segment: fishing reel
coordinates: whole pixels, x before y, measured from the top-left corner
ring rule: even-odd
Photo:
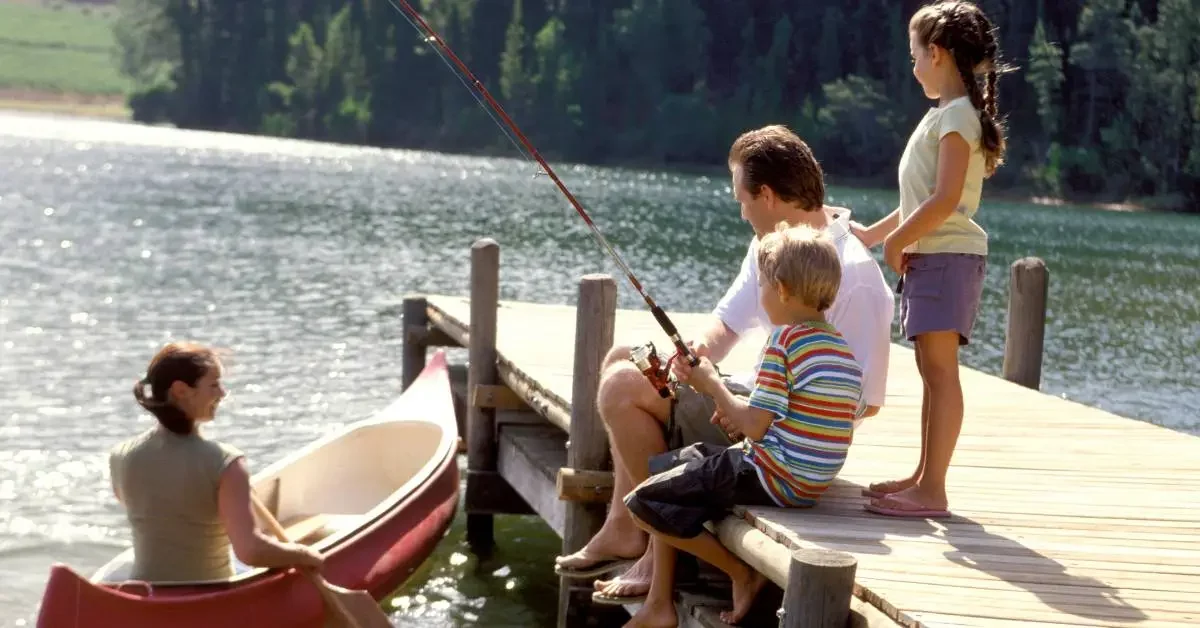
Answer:
[[[669,368],[672,358],[668,359],[666,363],[663,362],[657,352],[653,342],[648,342],[632,349],[630,359],[656,390],[663,399],[672,396],[672,389]]]

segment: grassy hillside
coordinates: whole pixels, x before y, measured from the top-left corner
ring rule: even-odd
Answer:
[[[59,0],[44,2],[33,0],[0,0],[0,105],[19,103],[75,104],[102,103],[109,109],[122,98],[128,82],[118,74],[114,53],[115,45],[112,28],[115,12],[111,5],[73,4]]]

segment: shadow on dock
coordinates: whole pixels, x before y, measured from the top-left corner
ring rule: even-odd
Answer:
[[[908,519],[879,516],[861,509],[867,498],[861,496],[863,486],[838,478],[817,508],[785,514],[789,527],[809,544],[859,555],[895,555],[915,547],[945,545],[942,557],[951,563],[987,574],[998,580],[1033,594],[1046,606],[1079,618],[1109,622],[1133,623],[1148,620],[1147,614],[1123,598],[1117,589],[1096,578],[1072,574],[1064,565],[1008,536],[991,532],[981,523],[957,514],[948,519]],[[943,573],[944,587],[963,589],[987,589],[990,581],[953,576],[926,560],[914,556],[914,574],[908,581],[914,585],[932,580],[928,574]],[[863,598],[877,606],[889,605],[898,599],[890,595],[876,595],[869,586],[863,588]],[[942,587],[931,584],[930,593]],[[775,511],[770,519],[779,521]],[[901,539],[905,545],[898,546],[896,541]],[[870,575],[878,575],[878,570],[871,570]],[[886,582],[877,588],[887,589]]]
[[[1037,596],[1043,603],[1064,613],[1087,619],[1132,623],[1149,619],[1145,613],[1122,598],[1117,589],[1093,577],[1070,574],[1062,564],[1010,538],[988,532],[984,526],[966,517],[956,516],[946,522],[941,534],[954,549],[945,553],[946,559],[957,564],[987,573],[1012,585],[1025,589]],[[1020,563],[1022,569],[1030,574],[1024,577],[1013,577],[1014,563]]]

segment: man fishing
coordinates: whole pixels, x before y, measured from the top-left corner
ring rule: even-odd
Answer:
[[[780,222],[826,230],[835,242],[842,271],[840,287],[827,319],[845,338],[864,372],[862,419],[876,414],[884,402],[894,298],[877,263],[849,229],[849,210],[826,206],[822,171],[807,145],[786,127],[774,125],[743,133],[732,145],[728,160],[735,199],[755,233],[736,277],[714,309],[712,324],[693,346],[693,352],[718,364],[755,327],[769,332],[770,323],[762,307],[756,255],[756,241]],[[679,383],[672,399],[664,398],[630,360],[630,347],[614,347],[605,358],[598,394],[598,409],[607,429],[614,463],[614,490],[610,508],[603,526],[580,551],[556,558],[555,572],[564,577],[583,579],[597,577],[631,561],[637,560],[621,577],[595,582],[594,602],[618,605],[642,601],[649,588],[654,553],[647,551],[647,535],[634,524],[622,498],[648,477],[648,462],[651,456],[698,442],[731,445],[742,435],[726,432],[723,418],[716,415],[713,399]],[[748,394],[752,372],[730,376],[726,384],[734,393]]]

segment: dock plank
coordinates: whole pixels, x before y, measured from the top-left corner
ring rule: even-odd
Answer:
[[[884,409],[860,428],[839,481],[813,509],[743,508],[719,525],[720,536],[733,550],[780,586],[786,586],[787,549],[819,547],[847,551],[859,559],[856,596],[898,623],[911,628],[953,626],[1183,626],[1200,622],[1200,438],[1034,391],[964,366],[961,375],[967,414],[948,482],[954,517],[946,520],[899,520],[866,513],[860,490],[870,482],[907,475],[917,461],[921,384],[910,348],[893,344]],[[518,377],[543,391],[559,417],[569,416],[575,313],[573,307],[502,301],[498,314],[498,353]],[[647,311],[618,310],[614,342],[633,345],[651,339],[662,353],[671,351],[669,341]],[[470,303],[463,297],[430,296],[431,320],[465,333]],[[762,342],[757,338],[742,342],[721,365],[724,372],[754,368]],[[708,322],[706,314],[669,313],[685,339],[695,338]]]

